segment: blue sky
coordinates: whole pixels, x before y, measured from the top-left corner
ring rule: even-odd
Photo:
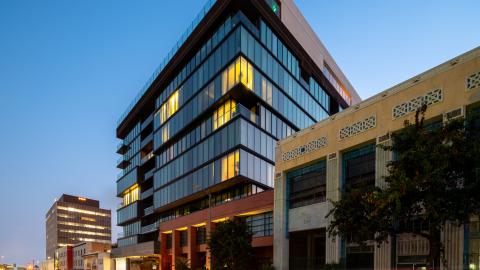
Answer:
[[[102,207],[114,209],[118,201],[115,197],[116,159],[115,149],[118,142],[115,138],[116,121],[144,83],[203,5],[204,1],[194,0],[164,1],[62,1],[0,0],[0,189],[2,193],[0,197],[0,255],[6,257],[1,262],[15,262],[23,264],[33,259],[42,260],[45,255],[45,213],[56,198],[65,192],[100,199]],[[378,0],[357,1],[297,0],[298,6],[363,99],[368,97],[462,53],[480,45],[480,31],[478,20],[479,1],[415,0],[388,1]],[[119,230],[114,228],[114,239]]]

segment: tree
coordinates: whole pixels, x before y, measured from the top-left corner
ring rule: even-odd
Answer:
[[[212,232],[207,242],[207,244],[211,252],[214,259],[214,269],[226,269],[237,270],[250,269],[253,259],[253,249],[251,245],[252,235],[248,226],[244,219],[239,218],[235,218],[232,220],[228,220],[222,223],[217,224],[216,228]]]
[[[190,263],[188,259],[183,257],[178,256],[176,257],[175,258],[175,269],[178,270],[191,270]]]
[[[403,233],[412,233],[426,238],[431,246],[427,260],[430,267],[441,260],[446,263],[443,253],[444,246],[441,240],[441,232],[448,221],[457,226],[467,224],[471,216],[480,214],[480,182],[479,178],[480,150],[478,115],[467,119],[453,120],[440,127],[432,128],[424,124],[425,105],[416,112],[415,123],[405,122],[403,129],[391,135],[392,142],[391,146],[379,146],[385,150],[394,152],[396,158],[388,164],[388,174],[385,178],[388,187],[381,189],[376,187],[364,188],[354,188],[346,191],[340,200],[333,203],[333,208],[326,217],[332,216],[333,220],[327,230],[330,235],[339,236],[350,241],[363,245],[369,240],[373,240],[378,244],[388,241],[388,237]],[[409,227],[400,225],[414,223],[421,224],[424,226]]]

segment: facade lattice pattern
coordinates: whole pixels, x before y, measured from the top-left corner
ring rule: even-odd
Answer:
[[[478,72],[471,75],[467,78],[467,90],[471,90],[476,88],[480,88],[480,72]]]
[[[442,101],[443,97],[443,93],[441,89],[437,89],[427,93],[424,95],[414,98],[407,102],[398,105],[393,108],[392,114],[394,119],[399,118],[408,114],[414,112],[424,104],[429,106]]]
[[[374,128],[376,125],[376,118],[375,116],[371,116],[363,120],[342,128],[339,132],[339,136],[340,140],[348,138],[368,130]]]

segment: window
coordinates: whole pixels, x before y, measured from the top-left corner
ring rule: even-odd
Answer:
[[[187,230],[183,230],[182,232],[181,230],[179,234],[180,238],[180,247],[184,247],[187,246],[188,242],[188,234]]]
[[[343,166],[344,184],[346,188],[352,187],[367,186],[375,186],[375,144],[371,144],[348,152],[343,155]]]
[[[243,57],[239,57],[236,61],[229,66],[222,74],[222,94],[226,93],[230,89],[237,84],[241,83],[249,89],[253,89],[253,68],[251,64]]]
[[[228,100],[223,104],[216,110],[214,111],[213,116],[213,128],[214,130],[226,123],[233,117],[233,115],[236,111],[236,102],[233,100]]]
[[[289,186],[289,207],[294,208],[317,203],[324,202],[326,198],[326,165],[324,160],[291,172],[287,174],[287,183]]]
[[[233,152],[222,158],[221,163],[221,181],[224,181],[238,175],[239,171],[239,152],[238,150],[234,152]]]
[[[179,104],[179,90],[175,91],[161,107],[158,113],[160,113],[160,124],[162,124],[168,119],[178,110]]]
[[[266,212],[268,213],[257,214],[259,215],[250,216],[246,218],[246,221],[253,235],[251,236],[256,237],[270,236],[273,235],[273,212]]]
[[[139,198],[139,190],[138,186],[125,193],[123,197],[123,206],[125,206],[130,204],[138,200]]]
[[[172,248],[172,234],[170,233],[168,234],[166,234],[166,248],[168,249]]]
[[[204,226],[200,227],[197,227],[196,230],[196,241],[197,245],[205,244],[206,242],[206,227]]]

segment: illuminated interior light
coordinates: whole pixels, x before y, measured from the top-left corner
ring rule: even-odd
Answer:
[[[213,220],[212,222],[215,223],[223,222],[228,220],[228,217],[223,217],[225,218],[221,218]]]
[[[80,209],[73,207],[68,207],[58,206],[58,209],[63,210],[69,211],[70,212],[74,212],[86,214],[101,216],[108,217],[106,216],[111,216],[109,215],[104,213],[92,211]]]

